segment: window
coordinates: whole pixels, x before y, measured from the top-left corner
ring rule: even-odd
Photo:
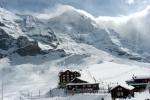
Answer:
[[[117,96],[120,96],[120,92],[117,92]]]
[[[68,87],[71,88],[71,86]]]
[[[93,87],[97,87],[97,85],[93,85]]]
[[[122,95],[120,96],[123,96],[123,92],[119,93]]]
[[[78,86],[75,86],[75,88],[78,88]]]
[[[83,88],[85,88],[85,85],[83,85]]]
[[[146,83],[149,81],[145,80],[145,84]]]
[[[88,85],[86,86],[90,88],[91,86],[92,85]]]
[[[122,91],[122,88],[119,88],[116,90],[121,91]]]
[[[69,75],[68,77],[67,75],[67,79],[70,79]]]

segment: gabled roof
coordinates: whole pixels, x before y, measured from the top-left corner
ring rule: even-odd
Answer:
[[[74,81],[80,81],[80,83],[88,83],[88,82],[83,80],[78,77],[74,78],[71,82],[70,80],[70,83],[77,83]]]
[[[81,74],[77,71],[73,70],[63,70],[58,73],[61,74],[68,72],[71,73],[76,73]]]
[[[111,88],[111,90],[112,90],[120,86],[128,90],[133,90],[134,88],[135,87],[125,84],[120,84],[122,85],[117,85]]]

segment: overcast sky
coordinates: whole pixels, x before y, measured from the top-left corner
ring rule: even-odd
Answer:
[[[10,10],[22,12],[42,12],[46,9],[50,9],[57,5],[58,4],[66,5],[70,5],[76,8],[84,10],[90,13],[95,16],[111,16],[126,15],[139,11],[143,9],[147,6],[150,5],[150,0],[0,0],[0,4],[1,6]]]

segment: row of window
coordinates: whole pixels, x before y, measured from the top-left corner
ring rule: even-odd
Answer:
[[[63,79],[73,79],[75,77],[63,77]]]
[[[90,88],[93,86],[91,85],[90,84],[88,85],[82,85],[84,89],[86,86],[89,88]],[[97,87],[97,85],[93,85],[94,86],[93,87]],[[69,86],[69,88],[72,88],[72,86]],[[78,88],[78,86],[75,86],[75,88]]]
[[[67,73],[67,75],[62,75],[63,77],[70,76],[80,76],[76,73],[77,74],[71,74]]]
[[[70,82],[70,80],[68,78],[67,80],[63,79],[62,81],[65,83],[66,82]]]

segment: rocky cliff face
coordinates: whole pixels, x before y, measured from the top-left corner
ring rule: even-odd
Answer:
[[[0,9],[0,57],[8,56],[9,55],[13,53],[17,53],[22,56],[26,56],[28,55],[33,56],[39,54],[43,54],[48,53],[49,49],[53,49],[55,50],[59,44],[59,43],[56,36],[52,30],[50,28],[44,29],[45,31],[43,32],[41,27],[37,25],[41,25],[40,22],[36,22],[39,20],[31,16],[16,15],[3,9]],[[42,47],[39,46],[39,42],[41,44],[45,44],[50,48],[47,48],[43,50]],[[36,26],[33,26],[34,25]]]

